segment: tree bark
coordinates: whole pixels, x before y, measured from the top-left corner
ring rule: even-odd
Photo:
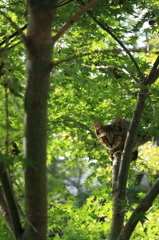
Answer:
[[[25,171],[25,187],[26,209],[26,227],[23,235],[23,239],[28,240],[46,240],[47,215],[47,198],[46,175],[46,152],[47,130],[47,103],[49,88],[49,80],[52,63],[51,64],[52,57],[53,43],[51,33],[55,6],[57,1],[49,0],[45,1],[41,0],[28,0],[29,8],[29,20],[26,43],[27,53],[27,77],[25,101],[25,117],[24,121],[25,127],[24,146],[24,150],[27,167]]]
[[[120,210],[122,210],[121,205],[121,199],[125,199],[125,197],[117,188],[117,183],[119,170],[121,159],[121,153],[118,153],[115,157],[113,161],[112,179],[113,197],[113,208],[112,221],[110,235],[110,240],[112,240],[117,239],[117,238],[119,235],[123,226],[124,220],[124,213]]]

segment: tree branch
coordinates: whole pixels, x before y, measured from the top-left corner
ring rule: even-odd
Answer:
[[[130,127],[128,131],[126,140],[123,152],[121,159],[121,163],[119,171],[119,176],[118,180],[117,187],[120,191],[126,191],[126,186],[128,175],[128,171],[131,159],[132,153],[132,151],[134,147],[134,143],[135,143],[139,125],[142,113],[144,109],[145,103],[146,100],[148,95],[146,89],[144,90],[140,90],[139,94],[138,92],[137,102],[133,115],[130,125]]]
[[[137,134],[140,120],[145,104],[146,99],[148,95],[146,89],[142,90],[139,91],[137,101],[136,108],[135,108],[132,120],[130,124],[130,128],[128,131],[126,140],[123,152],[121,159],[118,177],[115,190],[116,195],[114,198],[114,204],[116,204],[116,209],[114,206],[113,211],[113,217],[114,221],[112,221],[111,234],[111,240],[116,239],[119,235],[123,228],[124,215],[124,211],[122,211],[122,205],[126,199],[125,200],[126,192],[126,185],[128,177],[128,172],[130,164],[133,148],[135,144]],[[117,227],[118,231],[115,230]],[[122,212],[121,216],[120,212]]]
[[[121,164],[119,172],[118,187],[120,190],[125,191],[128,174],[128,171],[131,159],[132,152],[136,138],[140,121],[142,113],[144,109],[146,98],[147,100],[148,93],[148,89],[146,86],[152,83],[152,78],[154,83],[155,79],[154,81],[154,77],[152,69],[149,76],[144,82],[143,80],[143,85],[142,85],[138,94],[137,102],[132,119],[131,121],[129,130],[127,136],[123,152],[121,160]],[[157,67],[159,63],[159,58],[158,56],[152,68],[153,69],[155,70]],[[158,69],[156,71],[158,74]]]
[[[146,195],[141,201],[141,202],[136,208],[133,212],[131,216],[127,222],[125,226],[120,234],[118,238],[118,240],[126,240],[130,239],[130,237],[136,226],[140,220],[139,217],[137,218],[137,214],[139,216],[139,213],[144,213],[151,207],[153,202],[159,193],[159,180],[158,180],[149,191]]]
[[[87,4],[83,6],[83,8],[70,19],[62,28],[53,38],[53,43],[54,43],[69,29],[83,14],[90,8],[94,5],[98,3],[101,0],[92,0],[92,1],[87,3]]]
[[[121,160],[121,153],[117,152],[115,157],[113,161],[112,179],[113,195],[113,210],[111,227],[110,236],[110,240],[112,240],[117,239],[117,238],[119,235],[123,226],[124,220],[124,213],[122,210],[123,202],[121,202],[125,200],[125,197],[124,192],[119,191],[117,188],[117,183],[119,168]]]
[[[20,31],[21,32],[17,31],[10,35],[4,38],[4,40],[0,43],[0,47],[1,46],[6,43],[6,41],[10,40],[11,39],[19,34],[22,34],[20,33],[28,27],[28,23],[27,23],[21,28],[16,27],[20,30]],[[63,1],[59,2],[56,7],[57,8],[67,4],[74,1],[75,0],[68,0],[67,2]],[[14,46],[17,45],[16,43]],[[5,17],[9,18],[6,16],[5,16]]]
[[[5,37],[4,40],[0,43],[0,47],[1,46],[7,42],[5,41],[7,41],[13,38],[19,34],[19,31],[17,31],[15,32],[9,36]],[[21,31],[25,30],[27,28],[28,24],[26,24],[21,28],[20,29]]]
[[[119,202],[124,200],[126,193],[126,185],[128,177],[128,172],[130,164],[132,153],[135,143],[138,131],[138,129],[143,110],[144,110],[145,102],[147,98],[148,94],[148,89],[146,85],[150,84],[152,80],[149,75],[148,79],[150,80],[146,82],[146,83],[142,85],[138,94],[136,106],[133,115],[127,135],[123,152],[121,159],[121,161],[118,178],[116,186],[116,191],[118,194],[118,200]],[[128,238],[130,237],[126,238],[127,234],[128,236],[130,235],[129,231],[130,223],[132,224],[134,219],[135,214],[141,211],[143,211],[144,208],[146,212],[147,210],[150,206],[147,209],[147,198],[143,200],[146,202],[143,206],[142,208],[139,204],[139,206],[135,212],[133,213],[133,217],[129,219],[128,224],[128,228],[127,226],[126,230],[122,230],[122,226],[120,224],[120,231],[122,231],[122,235],[120,232],[120,237],[119,239],[130,239]],[[154,64],[153,69],[156,69],[158,64],[159,58],[157,58]],[[157,194],[154,190],[152,191],[154,198],[150,200],[150,205],[154,199],[157,195]],[[115,214],[116,209],[113,209],[113,214]],[[133,231],[135,227],[137,225],[134,225],[134,228],[132,226],[132,231]],[[116,224],[115,220],[113,224],[112,222],[112,225]],[[113,226],[112,227],[115,232],[115,227]],[[122,210],[121,206],[120,208],[120,212]],[[118,216],[116,216],[116,219],[118,219]],[[159,182],[156,185],[158,186]],[[124,238],[123,233],[124,235],[126,237]],[[152,77],[153,79],[153,75],[151,75]],[[118,238],[113,238],[116,239]]]
[[[16,23],[12,21],[12,19],[6,15],[6,13],[0,10],[0,14],[2,14],[11,24],[15,29],[22,37],[24,42],[26,42],[26,37],[23,32],[24,31],[22,31],[24,27],[23,28],[19,28]],[[6,39],[7,41],[7,38]]]
[[[118,153],[118,155],[116,155],[113,161],[113,165],[112,176],[112,182],[113,194],[115,190],[118,177],[119,170],[121,157],[121,154]]]
[[[93,16],[92,12],[88,10],[87,12],[90,17],[104,30],[111,36],[112,36],[112,39],[113,37],[115,41],[123,48],[130,58],[134,64],[135,67],[138,73],[140,79],[141,81],[144,77],[136,61],[130,52],[122,42],[122,41],[119,40],[112,32],[109,26],[105,24],[105,25],[100,22]],[[82,5],[84,4],[82,0],[78,0],[81,4]]]

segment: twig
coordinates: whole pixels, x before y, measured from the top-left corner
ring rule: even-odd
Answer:
[[[98,3],[101,0],[92,0],[92,1],[83,6],[83,8],[70,19],[62,28],[53,38],[53,42],[55,43],[70,27],[83,15],[86,11],[94,5]]]

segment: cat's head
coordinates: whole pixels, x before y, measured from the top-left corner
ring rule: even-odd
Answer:
[[[97,137],[102,145],[104,145],[107,149],[112,150],[118,148],[122,144],[123,130],[122,118],[118,117],[115,121],[110,124],[105,126],[100,123],[101,122],[96,121],[94,122],[94,126]]]

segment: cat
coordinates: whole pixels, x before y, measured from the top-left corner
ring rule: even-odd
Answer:
[[[97,137],[102,145],[104,145],[110,152],[110,157],[112,161],[118,152],[122,153],[124,146],[127,134],[127,132],[129,128],[130,122],[125,119],[118,117],[118,118],[114,120],[111,124],[103,126],[100,122],[96,121],[94,122],[94,126]],[[138,134],[135,140],[134,148],[133,148],[131,161],[135,161],[138,157],[138,147],[146,142],[150,140],[151,139],[144,139],[144,137],[140,137],[140,134]]]

